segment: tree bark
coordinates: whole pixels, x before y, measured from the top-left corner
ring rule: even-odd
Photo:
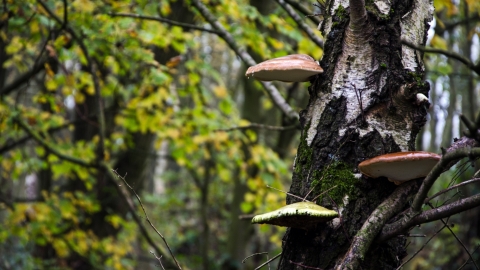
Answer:
[[[405,255],[405,238],[398,237],[379,244],[368,239],[368,244],[357,250],[351,247],[352,241],[357,242],[365,236],[357,234],[361,228],[372,228],[368,235],[376,235],[383,225],[369,226],[369,222],[385,222],[368,216],[399,187],[384,178],[370,179],[361,175],[357,169],[358,163],[368,158],[391,152],[414,150],[416,136],[426,120],[426,106],[416,102],[417,93],[428,96],[429,84],[422,79],[424,70],[421,55],[401,44],[402,39],[418,44],[424,44],[433,10],[432,4],[429,0],[397,1],[369,1],[366,5],[360,1],[333,0],[327,3],[328,13],[320,28],[326,38],[324,56],[321,62],[324,72],[311,81],[309,106],[300,114],[303,131],[294,166],[294,172],[290,192],[301,197],[308,195],[307,199],[312,199],[318,194],[332,188],[316,202],[322,205],[338,211],[341,217],[329,222],[317,225],[315,229],[306,231],[290,227],[283,239],[283,252],[278,269],[304,269],[308,267],[323,269],[390,269],[398,266]],[[406,202],[406,195],[397,197],[404,209]],[[355,261],[346,260],[348,254],[361,259]],[[299,200],[289,196],[286,203],[293,203]],[[380,207],[376,212],[382,216]]]

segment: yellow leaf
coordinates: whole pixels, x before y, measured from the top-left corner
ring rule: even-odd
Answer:
[[[60,239],[55,239],[52,244],[57,254],[60,258],[64,258],[68,256],[69,254],[69,250],[68,246],[64,240]]]
[[[447,50],[447,43],[444,39],[439,36],[435,34],[431,41],[431,46],[435,48],[439,48],[445,50]]]
[[[165,132],[165,133],[169,138],[174,140],[180,137],[180,131],[177,129],[170,129]]]
[[[93,86],[91,85],[90,85],[86,88],[85,92],[90,95],[94,95],[95,94],[95,90]]]
[[[95,4],[91,1],[87,0],[77,0],[73,2],[73,6],[77,9],[84,12],[89,13],[89,12],[93,12],[95,8]]]
[[[39,29],[39,25],[38,21],[34,20],[32,20],[29,25],[30,25],[30,31],[33,33],[38,33],[40,28]],[[5,13],[3,14],[7,14],[9,13]]]
[[[223,98],[227,97],[228,93],[225,87],[223,86],[218,86],[214,87],[213,91],[215,95],[219,98]]]

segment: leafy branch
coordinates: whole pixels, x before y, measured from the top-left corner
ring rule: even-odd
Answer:
[[[224,40],[228,45],[240,58],[244,63],[250,66],[256,65],[256,63],[252,56],[245,50],[239,47],[233,36],[221,25],[215,17],[208,9],[200,0],[192,0],[192,4],[200,13],[211,25],[211,26],[221,33],[217,35]],[[261,82],[264,88],[274,103],[288,118],[293,119],[298,119],[299,117],[298,113],[292,109],[290,105],[288,104],[275,86],[270,82]]]
[[[48,61],[44,60],[39,63],[38,64],[33,66],[30,70],[22,74],[9,84],[0,89],[0,96],[4,96],[7,95],[14,90],[25,83],[28,82],[29,79],[37,74],[43,70],[44,70],[46,62]]]
[[[28,134],[36,141],[41,145],[47,149],[53,154],[57,156],[61,159],[68,161],[75,164],[83,166],[88,168],[92,168],[97,167],[96,164],[79,159],[62,153],[58,150],[52,145],[41,137],[38,133],[29,127],[28,124],[23,121],[19,116],[15,116],[14,121]]]
[[[113,184],[116,188],[118,193],[128,207],[128,209],[135,221],[139,227],[142,234],[150,245],[154,248],[157,254],[164,254],[156,244],[149,234],[147,230],[138,216],[133,202],[130,198],[128,191],[122,188],[122,185],[116,181],[117,177],[114,173],[113,169],[106,163],[102,161],[100,164],[85,161],[62,153],[55,147],[40,136],[37,132],[31,129],[18,115],[14,117],[14,121],[28,134],[38,143],[47,149],[52,154],[63,160],[88,168],[103,168],[108,175],[108,179],[112,181]],[[138,196],[134,191],[135,195],[139,201],[149,223],[160,236],[165,243],[178,268],[181,269],[165,239],[151,223]],[[128,184],[126,185],[131,189],[132,189]],[[120,179],[125,180],[120,177]]]
[[[294,8],[300,12],[305,16],[309,18],[314,24],[319,25],[321,21],[316,15],[317,14],[311,14],[311,12],[306,8],[296,1],[290,0],[283,0],[287,3]]]
[[[324,44],[323,40],[318,37],[307,24],[302,21],[302,19],[289,4],[287,4],[285,0],[275,0],[289,15],[296,23],[308,36],[317,46],[323,49]]]
[[[221,32],[215,30],[209,29],[195,25],[176,21],[168,19],[155,16],[149,16],[136,14],[124,13],[114,13],[110,12],[112,13],[107,13],[109,16],[114,17],[127,17],[139,19],[144,20],[148,20],[160,22],[175,26],[179,26],[187,30],[199,30],[201,31],[219,35],[220,33]]]
[[[98,159],[102,161],[104,157],[105,131],[105,118],[104,114],[103,109],[99,79],[97,75],[95,66],[90,56],[87,48],[82,38],[76,33],[74,29],[69,26],[66,13],[67,8],[66,7],[67,2],[64,0],[64,19],[63,21],[51,11],[45,3],[41,0],[36,0],[45,10],[58,24],[62,25],[62,28],[69,32],[73,38],[78,44],[85,57],[87,66],[92,77],[95,94],[97,109],[98,118],[99,124],[99,137],[100,137],[98,149]]]

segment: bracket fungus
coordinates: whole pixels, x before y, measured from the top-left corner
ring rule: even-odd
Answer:
[[[280,208],[271,212],[254,216],[251,223],[266,224],[270,224],[280,226],[298,228],[306,230],[312,228],[315,224],[331,220],[338,216],[337,212],[320,206],[312,202],[297,202]]]
[[[272,81],[295,82],[303,82],[308,81],[311,76],[318,74],[323,73],[323,69],[320,66],[312,57],[304,54],[294,54],[272,59],[260,63],[254,66],[249,67],[245,75],[248,77],[252,76],[257,79],[263,81]]]
[[[404,182],[423,177],[426,177],[433,167],[437,164],[441,157],[440,155],[434,153],[418,151],[411,151],[407,152],[399,152],[382,155],[361,162],[358,166],[359,170],[365,175],[372,178],[387,177],[389,181],[391,181],[398,185],[402,184]]]

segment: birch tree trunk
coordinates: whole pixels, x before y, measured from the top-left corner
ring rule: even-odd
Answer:
[[[393,206],[398,213],[407,206],[408,196],[416,191],[418,183],[409,183],[397,186],[384,178],[369,179],[359,173],[356,165],[365,159],[392,152],[414,150],[416,136],[426,120],[427,103],[419,101],[417,97],[428,96],[429,84],[423,80],[424,70],[421,54],[401,44],[402,39],[415,44],[425,44],[427,31],[433,14],[433,6],[430,0],[385,0],[367,1],[366,6],[363,0],[332,0],[327,3],[327,14],[320,28],[326,40],[323,57],[321,64],[325,72],[313,80],[309,90],[310,96],[309,105],[301,114],[303,133],[294,164],[294,171],[290,193],[312,200],[318,194],[330,190],[319,198],[318,203],[331,209],[339,210],[341,217],[320,225],[309,231],[289,228],[283,240],[283,250],[279,269],[358,269],[391,269],[400,265],[405,253],[405,237],[397,237],[383,243],[376,243],[373,238],[394,213],[385,214],[380,206],[376,211],[377,215],[371,214],[384,200],[394,194],[401,203]],[[296,197],[287,197],[288,204],[298,201]]]

